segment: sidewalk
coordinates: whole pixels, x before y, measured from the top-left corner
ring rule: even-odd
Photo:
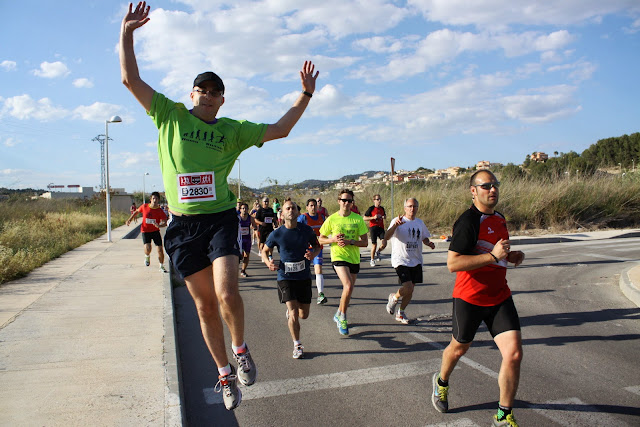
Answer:
[[[178,384],[172,298],[169,275],[159,272],[154,250],[150,267],[144,268],[141,239],[126,240],[122,237],[133,228],[124,226],[112,231],[112,243],[108,243],[105,235],[50,262],[21,279],[0,285],[0,425],[76,426],[83,425],[182,425]]]

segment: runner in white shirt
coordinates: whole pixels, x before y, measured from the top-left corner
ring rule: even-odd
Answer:
[[[397,273],[401,287],[394,293],[390,294],[386,308],[388,313],[393,315],[397,304],[401,299],[400,306],[395,314],[395,319],[404,324],[410,324],[410,319],[406,317],[404,310],[411,300],[415,284],[422,283],[423,279],[422,268],[423,261],[422,252],[422,243],[434,250],[435,246],[429,239],[430,233],[423,221],[416,217],[419,205],[418,201],[414,198],[407,198],[404,203],[405,214],[393,219],[385,235],[384,239],[391,242],[392,253],[391,262]]]

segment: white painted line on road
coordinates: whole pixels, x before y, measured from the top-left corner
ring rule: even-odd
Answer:
[[[430,424],[424,427],[479,427],[479,425],[475,423],[471,420],[467,418],[463,418],[458,420],[447,422],[435,424]]]
[[[640,386],[632,386],[624,388],[625,390],[635,394],[640,395]]]
[[[611,414],[603,413],[599,408],[585,404],[579,398],[569,398],[561,400],[551,401],[541,404],[532,404],[528,406],[538,413],[558,424],[564,426],[608,426],[613,425],[623,427],[629,425],[619,420],[612,418]]]
[[[241,387],[243,400],[247,400],[295,394],[299,393],[347,387],[395,380],[401,378],[433,374],[440,366],[440,359],[430,359],[432,360],[400,364],[342,372],[274,381],[258,382],[250,387]],[[223,403],[221,393],[215,393],[213,388],[205,388],[203,391],[205,402],[209,405]]]
[[[472,360],[465,356],[463,356],[459,361],[487,375],[492,378],[497,379],[498,377],[498,373]],[[438,343],[425,336],[415,332],[411,332],[410,334],[419,339],[429,344],[433,347],[439,350],[444,350],[445,347]]]
[[[638,261],[638,259],[633,259],[629,258],[619,257],[605,255],[590,253],[585,253],[582,255],[598,258],[617,261]]]

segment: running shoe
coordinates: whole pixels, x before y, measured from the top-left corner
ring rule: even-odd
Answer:
[[[233,410],[239,405],[242,399],[242,394],[240,389],[238,388],[236,370],[231,365],[231,374],[224,376],[219,376],[219,380],[214,389],[215,392],[222,392],[224,404],[227,410]]]
[[[303,344],[298,344],[294,346],[293,354],[293,358],[295,359],[299,359],[304,358],[304,347],[301,345]]]
[[[375,259],[371,259],[370,261],[370,265],[371,267],[375,267],[376,265],[375,261],[373,260]]]
[[[241,277],[245,278],[248,277],[247,273],[243,270],[242,269],[240,273]]]
[[[398,301],[395,297],[395,295],[393,294],[389,294],[388,302],[386,306],[387,311],[390,315],[394,315],[396,304],[397,306]]]
[[[404,324],[408,324],[410,323],[410,319],[406,316],[404,311],[402,310],[398,310],[395,317],[395,320],[400,322]]]
[[[507,415],[504,419],[498,421],[498,415],[494,415],[493,420],[493,426],[503,426],[518,427],[518,425],[513,413]]]
[[[164,266],[165,265],[160,264],[159,269],[159,271],[163,273],[167,273],[167,271]]]
[[[381,260],[381,256],[380,251],[379,249],[376,253],[376,257],[375,257],[377,262],[380,262]]]
[[[320,292],[318,295],[317,299],[317,303],[318,305],[327,303],[328,300],[327,299],[324,294],[325,293]]]
[[[334,315],[334,320],[337,324],[337,327],[341,335],[348,335],[349,333],[347,320],[339,318],[337,314]]]
[[[234,357],[238,365],[238,369],[237,376],[241,383],[246,386],[254,385],[257,375],[257,370],[249,351],[248,346],[246,346],[244,351],[238,355],[234,353]]]
[[[435,373],[433,376],[433,384],[432,403],[435,409],[440,412],[444,413],[448,412],[448,396],[449,386],[443,387],[438,384],[439,373]]]
[[[145,256],[145,266],[150,266],[150,256]]]

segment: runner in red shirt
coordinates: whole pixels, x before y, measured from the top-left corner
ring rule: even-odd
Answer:
[[[126,222],[126,225],[129,226],[131,222],[139,213],[142,214],[141,234],[144,246],[145,258],[145,265],[150,266],[151,240],[156,246],[158,251],[159,269],[163,272],[167,272],[164,266],[164,253],[162,244],[162,240],[159,228],[167,225],[167,216],[159,204],[160,196],[159,192],[153,192],[150,199],[150,203],[141,205],[138,209],[135,210]]]
[[[511,250],[505,217],[495,210],[499,196],[499,183],[494,174],[487,170],[482,170],[473,174],[470,180],[470,190],[473,197],[473,205],[461,215],[454,225],[452,238],[448,253],[447,264],[449,271],[457,273],[453,294],[453,329],[451,341],[443,353],[440,371],[433,375],[432,403],[438,412],[448,412],[449,379],[458,361],[469,349],[481,323],[485,322],[502,356],[502,362],[498,378],[500,393],[497,412],[493,421],[493,426],[517,426],[512,409],[518,385],[523,351],[519,317],[506,280],[507,261],[518,266],[524,259],[524,252]]]
[[[385,238],[386,229],[385,228],[386,210],[381,205],[381,198],[380,194],[375,194],[373,197],[374,205],[370,206],[363,216],[364,221],[369,221],[370,235],[372,242],[370,266],[375,267],[375,261],[380,261],[380,252],[386,248],[387,242]],[[381,240],[380,246],[378,248],[377,239]]]

